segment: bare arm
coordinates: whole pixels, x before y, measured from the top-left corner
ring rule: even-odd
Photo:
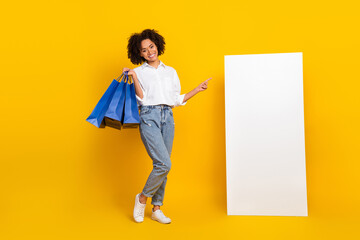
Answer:
[[[206,90],[208,86],[207,87],[208,81],[212,78],[210,78],[208,79],[203,82],[198,86],[191,91],[185,94],[184,98],[183,103],[185,102],[194,96],[198,93],[202,91],[205,91]]]

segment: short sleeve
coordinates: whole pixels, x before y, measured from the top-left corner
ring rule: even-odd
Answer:
[[[184,102],[183,101],[185,96],[185,94],[180,95],[181,91],[181,87],[179,78],[177,74],[176,70],[174,70],[174,74],[175,88],[175,107],[178,106],[184,106],[187,102],[182,103]]]

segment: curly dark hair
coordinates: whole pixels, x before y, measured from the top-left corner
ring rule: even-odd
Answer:
[[[141,57],[140,52],[141,44],[142,40],[149,39],[153,42],[154,42],[157,48],[158,52],[158,56],[162,55],[164,53],[165,49],[165,40],[156,30],[152,29],[146,29],[139,33],[134,33],[129,37],[127,49],[128,51],[128,57],[132,63],[137,65],[142,63],[146,61],[145,58]]]

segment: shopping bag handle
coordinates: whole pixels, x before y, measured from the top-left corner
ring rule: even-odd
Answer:
[[[124,72],[126,76],[126,78],[125,82],[129,84],[132,84],[133,82],[133,80],[132,75],[128,75],[128,72],[130,71],[126,71]]]
[[[124,83],[132,84],[133,83],[133,79],[131,75],[127,75],[127,72],[124,73],[126,74],[122,73],[121,76],[120,76],[115,80],[119,82],[124,81]]]
[[[129,75],[126,74],[126,71],[124,75],[124,73],[120,74],[122,75],[120,76],[116,79],[118,82],[122,82],[123,80],[124,83],[128,83],[129,79],[128,80],[129,76]]]
[[[134,83],[133,82],[133,79],[131,75],[127,76],[129,77],[128,82],[130,84]]]
[[[115,80],[119,82],[123,81],[126,75],[125,76],[123,72],[120,77],[119,75],[119,77]]]
[[[133,79],[131,75],[129,75],[125,74],[125,77],[124,82],[131,85],[133,83]]]

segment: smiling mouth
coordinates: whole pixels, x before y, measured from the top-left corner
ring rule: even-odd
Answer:
[[[151,58],[155,56],[155,52],[154,54],[150,55],[149,58]]]

